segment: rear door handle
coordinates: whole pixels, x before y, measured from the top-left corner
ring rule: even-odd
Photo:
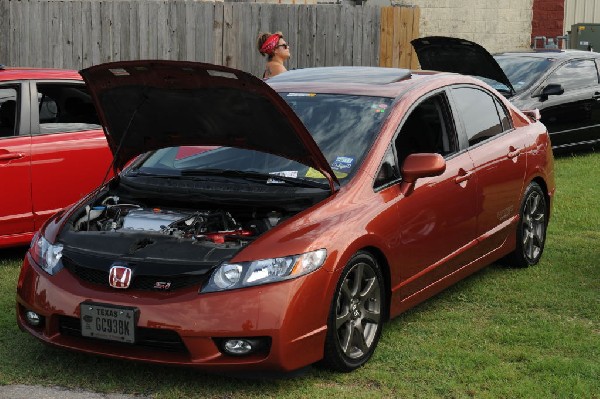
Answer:
[[[515,147],[511,146],[507,155],[509,159],[512,159],[516,157],[521,154],[521,149],[516,149]]]
[[[470,179],[472,175],[472,172],[465,171],[465,170],[461,168],[458,172],[460,174],[456,177],[455,178],[455,183],[459,184],[464,182]]]
[[[26,155],[23,153],[6,153],[4,154],[0,154],[0,161],[5,161],[23,158]]]

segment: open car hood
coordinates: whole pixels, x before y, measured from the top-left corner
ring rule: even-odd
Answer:
[[[436,36],[413,39],[411,42],[417,54],[421,68],[429,70],[457,73],[465,75],[469,75],[492,79],[505,85],[511,90],[511,96],[515,91],[505,73],[490,53],[481,46],[476,43],[466,40],[457,38]]]
[[[333,182],[337,180],[330,166],[310,134],[294,112],[278,94],[261,80],[247,73],[230,68],[203,63],[159,60],[155,61],[126,61],[101,64],[80,71],[91,92],[115,160],[115,168],[120,169],[135,156],[145,152],[171,146],[194,145],[228,146],[260,151],[285,157],[315,168],[326,176],[333,191]]]

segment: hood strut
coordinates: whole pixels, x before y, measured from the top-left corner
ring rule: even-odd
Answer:
[[[116,149],[110,166],[113,170],[114,174],[117,175],[119,171],[117,165],[116,160],[119,159],[119,155],[122,147],[128,136],[132,123],[136,116],[140,108],[148,101],[149,97],[142,93],[142,100],[136,107],[131,114],[131,116],[124,130],[119,143]],[[106,127],[103,128],[106,129]]]

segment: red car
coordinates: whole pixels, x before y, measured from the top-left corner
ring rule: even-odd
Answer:
[[[537,112],[522,113],[486,84],[468,76],[397,69],[341,67],[287,71],[266,83],[242,71],[207,64],[167,61],[130,61],[94,66],[81,72],[92,93],[119,168],[143,152],[114,179],[47,222],[34,239],[24,261],[17,287],[17,318],[20,328],[47,344],[91,354],[156,363],[185,365],[212,370],[235,369],[292,370],[320,361],[334,370],[350,371],[364,364],[373,355],[385,321],[501,257],[518,266],[536,265],[542,254],[554,195],[553,158],[546,128],[535,119]]]
[[[0,66],[0,176],[3,186],[0,202],[0,247],[4,247],[29,243],[34,234],[50,216],[66,206],[75,202],[98,186],[107,175],[112,157],[89,94],[80,75],[75,71],[44,69],[4,68]]]

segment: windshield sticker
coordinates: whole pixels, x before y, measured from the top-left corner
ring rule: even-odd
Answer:
[[[388,105],[383,103],[377,103],[379,104],[374,104],[370,107],[375,110],[376,113],[383,113],[388,107]]]
[[[298,171],[280,171],[276,172],[272,172],[269,174],[273,175],[286,177],[297,178],[298,174]],[[277,184],[286,183],[283,181],[278,179],[272,178],[267,179],[267,184]]]
[[[309,178],[318,179],[325,179],[326,177],[319,171],[311,167],[310,167],[307,172],[306,171],[305,177]],[[337,178],[344,178],[348,176],[348,173],[341,172],[334,169],[334,173]]]
[[[338,156],[335,161],[331,164],[332,169],[335,171],[348,171],[351,169],[354,159],[350,157],[346,157]]]
[[[316,93],[288,93],[287,96],[290,97],[312,97],[316,96]]]
[[[315,169],[311,167],[310,167],[307,172],[306,171],[305,177],[310,178],[320,179],[324,179],[325,177],[322,173]]]

